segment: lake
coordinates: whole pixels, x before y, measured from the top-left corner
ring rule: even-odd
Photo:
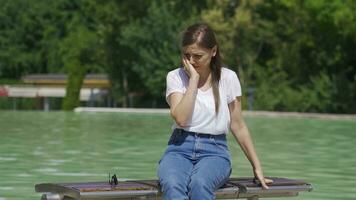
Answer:
[[[156,179],[156,170],[157,164],[165,149],[170,133],[171,120],[168,114],[93,113],[17,111],[0,111],[0,200],[7,200],[40,199],[40,194],[34,192],[34,184],[50,182],[107,181],[109,173],[116,173],[121,179]],[[313,184],[314,190],[310,192],[302,192],[300,196],[286,199],[324,200],[339,199],[352,200],[356,199],[356,120],[333,120],[285,117],[245,117],[251,132],[257,152],[262,163],[265,175],[298,179],[302,179]],[[233,169],[232,176],[237,177],[252,176],[251,166],[230,133],[228,137],[232,158]]]

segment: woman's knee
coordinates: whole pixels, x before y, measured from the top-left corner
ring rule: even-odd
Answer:
[[[230,171],[226,174],[222,174],[218,176],[205,176],[201,174],[194,176],[191,177],[191,182],[190,180],[189,188],[190,190],[203,191],[210,192],[212,193],[224,184],[228,179],[231,171],[229,170]]]
[[[192,179],[189,185],[189,195],[191,200],[203,200],[201,199],[207,200],[211,200],[215,199],[215,188],[213,187],[213,183],[210,181],[201,177],[197,178]]]
[[[196,177],[192,179],[189,185],[189,189],[192,190],[197,190],[210,191],[214,191],[214,182],[205,177]]]
[[[169,176],[161,177],[160,176],[160,181],[159,179],[160,185],[164,190],[169,189],[179,189],[186,188],[187,182],[185,179],[179,176],[175,175],[167,175]]]

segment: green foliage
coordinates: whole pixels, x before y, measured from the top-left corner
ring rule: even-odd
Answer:
[[[41,103],[41,99],[37,98],[28,99],[22,98],[3,97],[0,97],[0,110],[22,110],[20,109],[27,110],[39,110],[43,109],[41,106],[40,101]]]
[[[168,71],[178,67],[180,63],[180,34],[186,26],[199,21],[207,22],[215,29],[225,63],[238,73],[245,92],[250,88],[254,89],[254,109],[265,110],[314,112],[356,113],[356,58],[353,53],[356,42],[356,30],[355,17],[356,2],[351,0],[337,0],[333,1],[319,0],[292,1],[236,0],[189,0],[183,1],[165,0],[139,1],[61,0],[54,1],[42,0],[12,1],[0,0],[0,79],[18,79],[23,75],[31,73],[69,73],[68,96],[63,102],[63,108],[70,109],[77,105],[79,92],[84,75],[90,72],[107,72],[113,85],[113,94],[117,102],[123,106],[130,106],[129,99],[137,94],[143,98],[133,102],[144,102],[161,100],[157,106],[164,106],[165,76]]]
[[[0,76],[6,78],[19,78],[22,74],[35,68],[36,65],[39,64],[41,55],[40,50],[40,45],[36,42],[40,36],[40,32],[43,27],[38,18],[33,18],[34,13],[33,10],[27,9],[32,6],[29,2],[17,0],[13,1],[6,1],[1,1],[0,16],[0,25],[1,29],[0,36]],[[40,70],[38,67],[36,70]]]
[[[95,28],[95,22],[91,19],[90,9],[86,9],[89,7],[87,4],[80,7],[78,5],[78,9],[83,12],[77,12],[71,19],[67,25],[67,29],[71,31],[67,35],[63,40],[60,46],[60,52],[64,66],[69,75],[68,79],[68,83],[66,89],[66,95],[63,101],[62,109],[67,110],[71,110],[78,106],[80,102],[79,100],[80,92],[85,75],[90,69],[95,69],[97,59],[96,56],[97,56],[96,49],[98,45],[97,36]]]
[[[112,84],[112,94],[118,103],[125,107],[130,106],[129,101],[130,95],[137,93],[144,90],[143,81],[137,73],[132,69],[132,62],[138,59],[135,51],[129,48],[125,43],[122,34],[124,28],[129,25],[129,22],[142,18],[146,13],[146,9],[149,5],[149,1],[142,0],[136,1],[124,1],[120,2],[114,0],[110,1],[97,1],[91,5],[96,12],[95,19],[98,24],[98,34],[100,46],[102,47],[99,54],[103,65],[108,74]]]
[[[352,113],[356,113],[353,88],[356,71],[355,60],[350,46],[355,46],[355,24],[351,22],[356,16],[353,11],[356,4],[352,1],[335,1],[331,3],[324,1],[249,1],[214,1],[215,5],[203,12],[203,18],[223,35],[221,42],[228,51],[224,53],[230,58],[225,60],[234,69],[239,72],[240,78],[244,85],[255,88],[255,109],[290,111]],[[230,45],[232,40],[235,45]]]
[[[333,88],[332,81],[330,77],[325,73],[321,71],[320,75],[316,76],[313,77],[307,87],[304,87],[300,88],[301,92],[300,91],[300,96],[302,97],[299,102],[300,102],[301,106],[300,111],[323,112],[331,111],[332,102]]]
[[[85,29],[79,29],[78,32],[73,33],[63,41],[62,51],[65,62],[65,66],[69,75],[68,79],[68,83],[66,89],[66,95],[63,102],[62,108],[65,110],[71,110],[75,108],[75,107],[79,105],[79,99],[80,91],[87,69],[86,62],[90,60],[90,47],[86,46],[90,43],[80,38],[88,38],[84,36],[91,33],[86,32]]]
[[[195,16],[196,12],[193,8],[188,16],[186,12],[179,12],[179,7],[177,8],[177,2],[173,1],[168,1],[170,3],[162,3],[167,1],[161,1],[153,1],[148,9],[147,14],[144,18],[139,19],[125,26],[122,33],[122,44],[128,47],[135,56],[135,59],[129,61],[128,63],[137,74],[143,81],[144,88],[147,88],[150,94],[157,98],[164,96],[165,86],[165,77],[168,71],[178,67],[180,62],[180,42],[179,33],[189,24],[197,20]]]

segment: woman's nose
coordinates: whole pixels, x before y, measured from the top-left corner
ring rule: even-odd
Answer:
[[[192,56],[189,58],[189,60],[190,64],[194,64],[195,62]]]

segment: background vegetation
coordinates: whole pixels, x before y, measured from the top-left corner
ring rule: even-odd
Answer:
[[[274,1],[252,0],[149,0],[122,1],[108,0],[104,1],[96,0],[0,0],[1,5],[0,12],[0,80],[15,80],[28,73],[69,73],[70,77],[67,96],[63,103],[63,108],[70,109],[77,105],[78,91],[85,73],[107,73],[113,85],[113,94],[118,104],[126,107],[130,95],[139,95],[142,101],[137,106],[147,105],[155,107],[164,107],[165,76],[168,71],[178,67],[180,62],[179,38],[181,32],[186,26],[196,22],[204,22],[210,24],[216,31],[226,65],[237,72],[244,88],[245,96],[254,95],[253,109],[258,110],[346,113],[356,113],[356,59],[354,48],[356,44],[356,12],[356,1],[348,0],[297,0],[293,1],[285,0]]]

